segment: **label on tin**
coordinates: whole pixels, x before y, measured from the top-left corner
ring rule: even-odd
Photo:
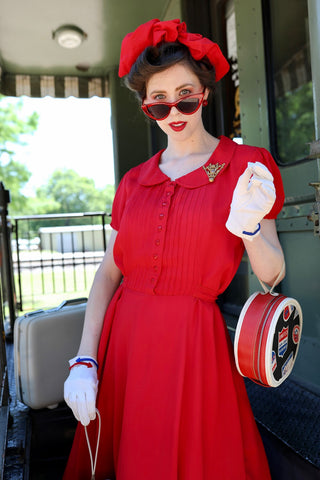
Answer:
[[[292,336],[293,342],[296,344],[298,344],[300,337],[300,327],[299,325],[295,325],[293,329]]]
[[[294,308],[295,307],[291,304],[287,305],[284,309],[283,314],[283,319],[286,321],[288,321],[292,312],[293,312]]]
[[[283,357],[288,347],[288,327],[284,328],[279,332],[278,337],[278,355],[279,357]]]
[[[286,375],[286,374],[290,372],[293,366],[293,352],[291,352],[289,356],[285,362],[282,367],[282,377]]]
[[[276,354],[275,351],[272,350],[272,372],[274,372],[277,366]]]

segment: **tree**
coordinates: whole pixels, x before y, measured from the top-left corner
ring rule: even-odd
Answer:
[[[78,173],[71,169],[57,169],[51,176],[45,185],[37,189],[36,196],[27,198],[28,215],[44,215],[49,214],[72,213],[103,212],[110,214],[114,196],[114,185],[107,185],[102,189],[95,188],[94,180],[85,177],[81,177]],[[27,238],[32,238],[38,236],[40,227],[67,226],[101,224],[101,216],[89,217],[71,218],[63,219],[49,218],[45,219],[39,218],[20,223],[20,232]],[[110,223],[111,218],[108,215],[105,219],[106,223]]]
[[[10,192],[11,198],[10,215],[21,214],[26,203],[26,199],[21,192],[22,189],[31,177],[31,173],[24,164],[14,160],[14,152],[11,148],[15,145],[24,145],[23,135],[27,134],[31,134],[36,130],[38,123],[38,114],[35,112],[25,119],[21,115],[21,110],[23,103],[21,99],[17,104],[9,103],[4,96],[0,96],[0,178],[3,182],[5,186]]]
[[[108,185],[103,189],[99,189],[95,187],[94,180],[89,178],[80,176],[78,173],[71,169],[58,169],[53,172],[46,185],[37,190],[37,203],[43,207],[44,205],[51,206],[50,211],[43,211],[40,213],[74,213],[81,212],[110,211],[114,195],[114,185]]]
[[[286,162],[292,162],[303,158],[309,154],[309,144],[314,138],[314,123],[313,100],[312,81],[293,91],[286,92],[283,96],[277,99],[276,110],[277,130],[278,150],[281,161]]]

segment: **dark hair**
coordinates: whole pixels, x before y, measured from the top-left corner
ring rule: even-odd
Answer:
[[[126,86],[137,94],[138,97],[142,102],[146,95],[146,83],[153,74],[160,72],[178,63],[184,63],[189,66],[199,79],[201,84],[212,92],[215,87],[215,70],[207,58],[205,57],[198,62],[192,57],[187,47],[179,42],[173,43],[163,43],[156,47],[148,47],[142,52],[133,65],[129,73],[125,79]]]

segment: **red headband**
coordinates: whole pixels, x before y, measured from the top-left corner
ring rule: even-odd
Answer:
[[[217,44],[199,34],[188,33],[186,29],[186,24],[177,19],[168,21],[160,21],[156,18],[146,23],[139,26],[135,31],[128,34],[123,38],[121,49],[119,71],[119,76],[122,77],[128,74],[140,54],[149,46],[156,46],[162,42],[174,42],[178,41],[188,47],[191,55],[195,60],[200,60],[206,56],[215,69],[215,80],[218,81],[228,72],[230,66]]]

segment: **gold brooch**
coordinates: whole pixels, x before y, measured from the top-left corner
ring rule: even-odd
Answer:
[[[205,171],[209,179],[209,182],[213,182],[216,177],[225,165],[225,163],[221,164],[217,163],[215,164],[211,164],[211,163],[207,166],[203,166],[203,168]]]

